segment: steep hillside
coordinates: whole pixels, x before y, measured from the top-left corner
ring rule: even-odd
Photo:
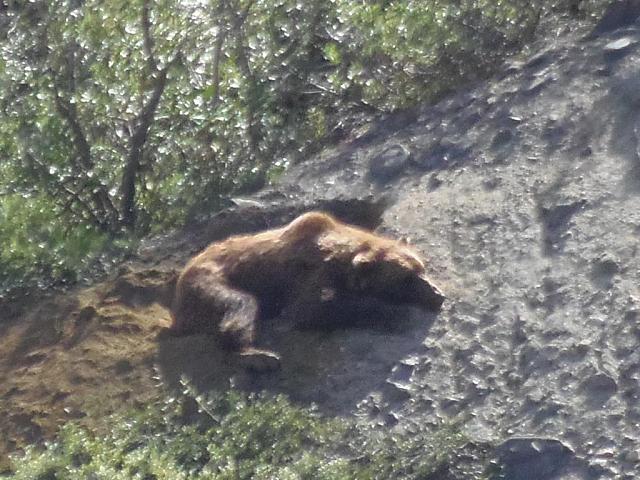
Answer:
[[[634,26],[585,41],[570,35],[551,40],[533,57],[509,63],[501,77],[418,112],[415,119],[399,118],[374,127],[364,138],[317,161],[313,170],[306,165],[289,172],[283,184],[322,197],[329,191],[346,195],[384,192],[395,200],[383,215],[383,226],[409,234],[430,260],[431,272],[451,298],[444,312],[436,319],[406,373],[409,399],[391,408],[403,418],[425,421],[462,416],[467,419],[466,430],[478,439],[491,438],[504,443],[504,456],[513,458],[513,478],[546,478],[555,473],[563,478],[637,478],[640,447],[640,327],[638,316],[640,305],[638,241],[640,233],[640,30]],[[518,476],[531,468],[531,476]]]
[[[183,374],[201,389],[219,388],[231,381],[244,388],[283,391],[302,404],[314,404],[327,414],[356,415],[400,430],[458,419],[471,439],[494,442],[508,479],[636,478],[640,472],[640,256],[640,28],[634,25],[585,40],[583,32],[548,37],[533,56],[509,62],[499,77],[451,97],[432,107],[385,119],[348,141],[289,171],[274,185],[191,231],[149,241],[139,255],[110,280],[93,287],[34,301],[0,326],[0,402],[7,415],[0,418],[0,429],[7,433],[4,451],[53,433],[57,425],[72,417],[85,419],[129,405],[141,404],[158,394],[156,380],[174,387]],[[408,235],[429,261],[428,272],[449,298],[437,316],[408,308],[397,308],[398,325],[322,332],[275,329],[271,340],[283,353],[283,372],[256,377],[245,373],[213,351],[206,337],[165,338],[159,334],[168,321],[163,283],[169,273],[209,241],[231,234],[275,226],[310,208],[324,208],[345,219],[389,233]]]

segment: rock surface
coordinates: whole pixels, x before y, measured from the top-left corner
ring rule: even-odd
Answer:
[[[376,134],[325,153],[310,165],[302,165],[287,172],[277,189],[306,192],[312,198],[325,198],[329,195],[386,195],[394,201],[382,214],[381,230],[408,235],[429,260],[430,276],[440,284],[450,299],[425,335],[423,346],[410,354],[411,369],[398,362],[407,398],[386,408],[396,413],[401,426],[406,419],[435,423],[444,419],[465,418],[468,435],[481,441],[489,439],[503,442],[526,436],[553,439],[557,448],[536,450],[536,464],[543,465],[559,454],[564,462],[530,477],[514,473],[506,478],[636,478],[640,477],[640,255],[640,29],[634,25],[582,41],[570,35],[544,45],[532,59],[507,68],[501,78],[459,94],[419,112],[417,120],[384,135],[385,127],[375,126]],[[414,162],[386,185],[374,184],[364,175],[369,161],[396,145],[404,145]]]

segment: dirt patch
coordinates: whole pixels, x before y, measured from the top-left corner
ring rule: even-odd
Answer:
[[[78,420],[89,425],[96,420],[116,410],[149,402],[160,393],[152,381],[153,361],[157,348],[156,336],[169,321],[169,313],[155,301],[133,307],[109,297],[108,292],[121,291],[122,278],[92,287],[49,297],[27,300],[33,307],[26,307],[23,314],[6,326],[0,340],[0,404],[2,411],[11,413],[0,417],[0,429],[4,434],[0,440],[0,456],[29,444],[51,437],[68,420]]]

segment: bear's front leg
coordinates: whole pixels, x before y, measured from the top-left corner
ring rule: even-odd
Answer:
[[[222,342],[225,347],[238,349],[252,344],[255,339],[255,326],[257,314],[257,302],[250,294],[235,289],[227,284],[225,279],[218,273],[206,268],[190,268],[179,278],[171,313],[173,320],[171,331],[177,335],[202,334],[210,334],[215,336]]]
[[[220,333],[223,344],[237,352],[241,364],[246,368],[257,371],[269,371],[278,369],[280,365],[280,356],[271,350],[262,349],[255,347],[256,337],[256,330],[259,313],[257,301],[253,295],[236,289],[227,288],[224,293],[225,312],[220,323]]]
[[[266,370],[276,368],[279,364],[279,356],[273,352],[256,348],[256,329],[259,315],[257,299],[249,293],[229,286],[221,276],[207,269],[198,269],[194,268],[186,272],[178,282],[176,297],[172,308],[173,324],[171,330],[174,334],[181,335],[204,333],[213,335],[223,347],[238,355],[243,365],[256,370]]]
[[[259,318],[259,310],[257,302],[254,296],[246,292],[228,287],[226,287],[224,292],[221,296],[224,306],[224,314],[219,327],[222,342],[226,346],[237,352],[241,364],[246,368],[257,371],[271,371],[280,368],[280,355],[270,350],[255,347],[256,339],[256,329]]]

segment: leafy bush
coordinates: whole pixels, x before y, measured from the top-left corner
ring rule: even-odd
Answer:
[[[87,225],[60,221],[61,214],[46,197],[41,195],[23,196],[14,194],[0,197],[0,277],[0,299],[5,292],[36,284],[41,288],[47,287],[52,279],[62,283],[75,282],[81,272],[93,272],[101,270],[135,245],[131,239],[110,239],[106,234],[99,232]]]
[[[435,472],[441,472],[463,448],[466,439],[450,426],[435,432],[423,430],[405,434],[394,434],[356,425],[353,421],[325,419],[306,410],[292,405],[284,397],[248,396],[232,391],[200,404],[209,413],[197,421],[185,421],[184,402],[174,401],[161,406],[156,405],[139,412],[110,417],[106,423],[107,433],[96,433],[76,425],[65,425],[56,441],[47,445],[44,450],[34,447],[29,448],[23,457],[14,459],[15,471],[11,478],[28,480],[81,479],[274,479],[386,479],[395,478],[410,479],[427,478]]]

